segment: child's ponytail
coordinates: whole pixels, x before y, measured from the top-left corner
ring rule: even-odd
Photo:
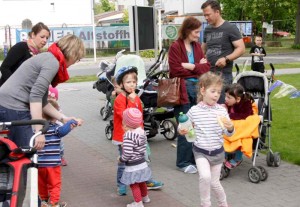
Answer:
[[[243,96],[241,100],[250,100],[252,104],[253,102],[254,104],[254,99],[250,93],[249,92],[245,92],[244,91]]]
[[[245,101],[250,100],[252,104],[254,101],[254,100],[252,96],[249,92],[245,92],[244,88],[241,84],[237,83],[235,83],[227,86],[226,85],[225,92],[226,93],[227,93],[232,96],[236,99],[236,98],[240,98],[242,102]]]

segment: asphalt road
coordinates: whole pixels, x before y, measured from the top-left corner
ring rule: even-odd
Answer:
[[[99,67],[98,66],[101,60],[107,60],[111,62],[112,62],[113,58],[114,57],[109,57],[105,58],[97,58],[97,60],[95,63],[93,58],[86,58],[74,65],[69,68],[69,73],[71,77],[78,76],[92,75],[96,75],[99,71]],[[299,62],[299,67],[296,68],[300,68],[300,53],[293,53],[288,55],[282,54],[275,54],[267,55],[265,58],[265,64],[274,63],[272,64],[284,63],[295,62]],[[244,56],[239,58],[234,62],[241,66],[246,60],[248,60],[248,64],[251,64],[251,57],[249,56]],[[150,66],[156,61],[153,59],[145,59],[145,69],[150,68]]]

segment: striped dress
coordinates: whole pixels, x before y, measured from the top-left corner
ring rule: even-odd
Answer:
[[[123,147],[122,156],[120,157],[120,161],[125,163],[125,169],[122,175],[121,182],[126,185],[137,183],[145,182],[151,178],[151,171],[145,159],[147,139],[145,131],[140,127],[132,131],[128,131],[124,134]]]

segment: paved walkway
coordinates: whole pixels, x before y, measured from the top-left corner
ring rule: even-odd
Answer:
[[[85,121],[84,125],[72,131],[70,135],[64,139],[66,149],[65,154],[69,166],[63,167],[63,179],[62,200],[68,202],[68,206],[77,207],[97,206],[102,207],[124,207],[133,200],[130,190],[128,195],[121,197],[116,194],[116,184],[115,186],[117,149],[105,138],[104,131],[107,122],[101,120],[99,113],[100,106],[104,103],[105,96],[92,88],[92,82],[85,83],[62,84],[58,87],[60,92],[59,101],[64,113],[83,118]],[[267,167],[264,155],[260,154],[257,161],[257,165],[261,165],[267,169],[269,176],[267,180],[258,184],[253,184],[248,181],[248,171],[251,166],[251,160],[247,159],[225,179],[222,182],[228,197],[229,204],[233,207],[251,206],[252,207],[300,207],[300,167],[282,162],[279,168],[271,167]],[[176,149],[171,145],[177,141],[168,141],[160,135],[149,140],[152,151],[152,168],[155,178],[164,182],[165,186],[162,190],[150,191],[149,195],[151,199],[151,203],[144,205],[147,207],[194,207],[199,206],[198,176],[195,174],[191,175],[180,172],[175,168],[176,153]],[[216,206],[216,202],[213,197],[213,206]]]

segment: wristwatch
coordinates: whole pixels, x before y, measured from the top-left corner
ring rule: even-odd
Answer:
[[[229,64],[231,61],[226,57],[228,56],[224,56],[225,60],[226,60],[226,64]]]

